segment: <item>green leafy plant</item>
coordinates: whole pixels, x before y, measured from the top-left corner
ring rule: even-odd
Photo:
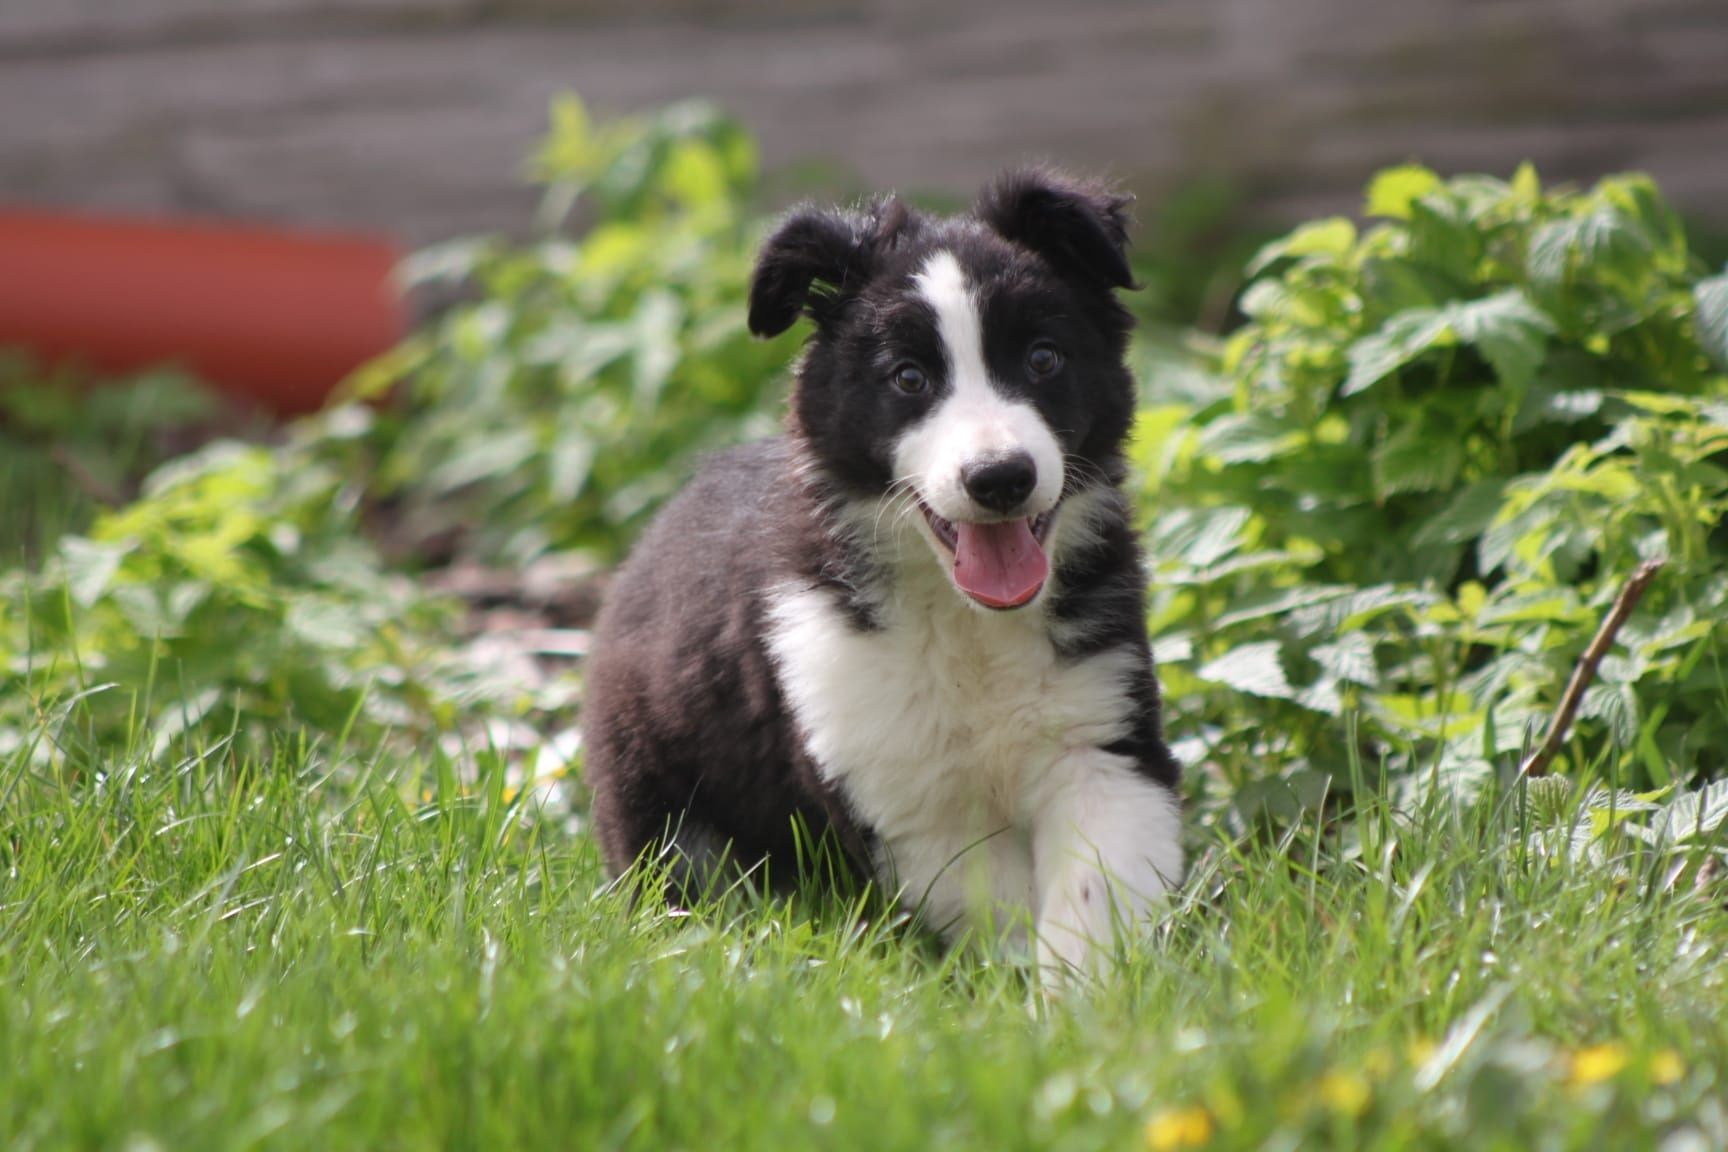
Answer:
[[[537,243],[464,242],[423,253],[407,269],[410,282],[460,284],[473,294],[359,378],[361,395],[400,383],[398,403],[377,426],[372,486],[417,539],[459,537],[470,554],[519,562],[549,549],[580,548],[613,559],[659,501],[677,489],[692,455],[772,428],[766,408],[796,347],[795,341],[755,342],[745,329],[745,293],[760,227],[751,205],[758,175],[753,141],[737,124],[702,104],[680,104],[645,117],[595,126],[575,96],[554,104],[551,134],[532,164],[533,176],[547,185],[542,223],[549,228],[571,217],[581,224],[574,237],[551,232]]]
[[[139,501],[97,515],[88,534],[62,538],[45,568],[0,576],[0,745],[16,746],[44,720],[64,739],[76,734],[98,745],[148,727],[161,755],[174,737],[193,727],[270,739],[272,733],[428,733],[447,729],[465,702],[503,696],[455,658],[453,605],[427,594],[409,577],[389,572],[359,531],[359,491],[325,459],[336,442],[364,432],[364,411],[344,408],[330,417],[302,425],[286,445],[271,447],[222,440],[153,472]]]
[[[190,378],[169,370],[150,372],[120,381],[98,382],[67,368],[48,370],[21,353],[0,353],[0,493],[4,493],[6,514],[0,517],[0,567],[39,556],[64,532],[82,530],[100,505],[125,503],[144,475],[215,422],[233,422],[234,414]]]
[[[1728,692],[1719,622],[1728,610],[1728,539],[1720,525],[1728,504],[1727,277],[1706,277],[1674,215],[1645,177],[1614,177],[1587,191],[1543,191],[1528,167],[1507,182],[1403,168],[1382,173],[1368,190],[1366,229],[1340,218],[1308,224],[1261,250],[1241,305],[1250,320],[1220,348],[1211,381],[1160,390],[1140,421],[1156,631],[1171,705],[1191,759],[1208,763],[1244,809],[1288,811],[1350,785],[1351,759],[1464,784],[1514,762],[1532,724],[1551,711],[1573,665],[1627,576],[1643,558],[1665,557],[1668,565],[1587,693],[1568,765],[1658,786],[1728,768]]]

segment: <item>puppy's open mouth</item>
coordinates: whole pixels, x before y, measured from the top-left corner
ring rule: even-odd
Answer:
[[[1048,578],[1049,564],[1044,545],[1056,508],[1036,516],[991,523],[957,522],[944,519],[920,500],[921,509],[935,537],[951,556],[953,580],[963,593],[984,606],[1003,610],[1021,607],[1036,597]]]

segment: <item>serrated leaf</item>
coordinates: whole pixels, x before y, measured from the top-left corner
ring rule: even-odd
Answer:
[[[1207,663],[1195,674],[1202,680],[1220,684],[1251,695],[1287,699],[1295,695],[1281,663],[1279,645],[1275,642],[1268,641],[1242,645]]]
[[[1658,827],[1663,837],[1668,843],[1679,843],[1691,839],[1711,838],[1728,817],[1728,780],[1719,780],[1707,785],[1702,789],[1681,794],[1670,804]]]
[[[1177,634],[1158,638],[1152,645],[1152,653],[1155,663],[1161,665],[1187,662],[1193,658],[1193,646],[1191,637],[1186,634]]]
[[[80,537],[68,537],[62,540],[60,549],[68,591],[75,604],[88,609],[105,593],[125,557],[134,548],[131,542],[100,542]]]
[[[1728,371],[1728,271],[1699,282],[1694,286],[1694,323],[1700,347],[1719,370]]]
[[[1593,266],[1620,271],[1634,270],[1641,259],[1648,257],[1652,247],[1649,235],[1623,212],[1608,204],[1598,204],[1582,214],[1547,224],[1538,229],[1531,241],[1527,258],[1527,270],[1533,282],[1550,290],[1569,282],[1575,268]]]
[[[1354,631],[1345,634],[1333,643],[1315,647],[1310,654],[1335,679],[1372,687],[1378,686],[1380,676],[1371,639],[1363,633]]]
[[[1392,317],[1377,331],[1357,341],[1349,351],[1350,372],[1339,393],[1347,397],[1365,391],[1433,347],[1452,343],[1455,339],[1445,314],[1434,309],[1420,308],[1407,310]]]
[[[534,456],[537,446],[533,433],[525,428],[489,435],[477,435],[462,444],[454,454],[428,472],[424,482],[434,491],[447,493],[486,479],[518,471]]]
[[[306,595],[295,598],[289,605],[284,618],[285,629],[289,635],[315,649],[342,650],[356,646],[364,641],[368,631],[363,620],[353,606],[331,598]]]
[[[1637,739],[1639,711],[1636,696],[1628,685],[1595,684],[1586,691],[1578,709],[1578,717],[1598,719],[1606,723],[1616,746],[1623,748],[1631,747]]]
[[[1451,306],[1444,315],[1457,339],[1476,347],[1493,368],[1501,384],[1507,388],[1521,389],[1528,384],[1546,355],[1548,337],[1555,329],[1552,320],[1532,304],[1519,289],[1513,288],[1481,299]]]
[[[1274,278],[1266,278],[1255,281],[1242,294],[1238,306],[1244,315],[1256,319],[1267,319],[1281,309],[1290,294],[1280,281]]]
[[[1364,215],[1405,220],[1410,218],[1412,206],[1417,200],[1441,187],[1441,181],[1433,171],[1419,165],[1403,165],[1381,171],[1373,177],[1366,195]]]
[[[672,292],[652,289],[640,301],[634,319],[634,354],[633,401],[641,410],[654,410],[669,376],[682,357],[677,334],[685,313],[684,305]]]
[[[596,455],[594,442],[576,429],[561,429],[556,432],[554,441],[547,454],[548,469],[547,482],[548,495],[560,503],[572,503],[582,492],[588,481]]]
[[[1506,484],[1505,480],[1488,480],[1468,485],[1457,491],[1445,508],[1425,522],[1412,537],[1412,543],[1418,547],[1461,544],[1475,539],[1488,529],[1503,506]]]
[[[1418,425],[1408,425],[1374,450],[1371,460],[1375,497],[1381,499],[1404,493],[1443,490],[1450,488],[1456,479],[1463,462],[1463,448],[1458,439],[1427,436]]]
[[[1341,255],[1348,252],[1356,242],[1356,229],[1351,221],[1343,217],[1332,217],[1302,225],[1285,237],[1265,245],[1250,261],[1246,270],[1250,277],[1256,276],[1278,260],[1319,254]]]
[[[1587,619],[1590,613],[1580,603],[1575,591],[1570,588],[1536,587],[1515,591],[1504,584],[1478,615],[1478,623],[1485,627],[1520,622],[1564,623]]]
[[[1260,462],[1274,458],[1302,445],[1304,438],[1302,429],[1281,418],[1265,413],[1231,413],[1212,421],[1199,437],[1199,447],[1202,452],[1225,464]]]
[[[1485,237],[1472,217],[1471,208],[1455,196],[1437,195],[1410,204],[1409,237],[1409,257],[1412,261],[1440,270],[1460,284],[1473,282]],[[1447,190],[1456,193],[1459,182],[1455,181]]]
[[[1544,387],[1539,381],[1526,395],[1516,416],[1513,430],[1515,434],[1520,434],[1545,424],[1575,424],[1596,415],[1601,409],[1605,396],[1600,390],[1554,391]]]
[[[1291,623],[1299,635],[1310,636],[1319,635],[1332,636],[1358,629],[1384,612],[1400,607],[1426,605],[1437,599],[1433,594],[1394,584],[1381,584],[1353,590],[1345,596],[1331,598],[1325,602],[1295,610],[1291,615]]]
[[[1298,692],[1294,699],[1297,704],[1309,710],[1336,717],[1343,713],[1343,699],[1338,689],[1339,680],[1329,677],[1322,677]]]
[[[1229,610],[1219,615],[1214,623],[1217,628],[1228,628],[1252,621],[1290,613],[1297,613],[1347,596],[1354,590],[1348,586],[1306,584],[1274,593],[1251,594],[1241,599],[1233,599]]]
[[[1148,548],[1156,558],[1168,561],[1173,560],[1197,568],[1212,564],[1240,548],[1243,542],[1242,534],[1252,514],[1244,507],[1226,507],[1206,510],[1179,510],[1160,518],[1148,534]]]

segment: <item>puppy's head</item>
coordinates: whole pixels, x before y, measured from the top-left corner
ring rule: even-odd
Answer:
[[[1126,199],[1100,187],[1042,170],[1010,172],[985,187],[971,213],[949,218],[926,217],[893,198],[849,214],[805,208],[792,213],[764,245],[753,280],[748,323],[758,336],[778,335],[805,314],[815,325],[793,399],[793,429],[807,457],[839,498],[898,518],[896,500],[919,511],[915,520],[932,554],[971,601],[998,610],[1033,604],[1047,581],[1052,530],[1068,498],[1118,478],[1135,392],[1123,360],[1130,320],[1114,293],[1132,284],[1126,257]]]

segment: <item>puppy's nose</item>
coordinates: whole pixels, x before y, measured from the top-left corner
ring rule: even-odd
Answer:
[[[1036,464],[1028,452],[1018,450],[974,459],[961,468],[961,477],[964,488],[976,503],[992,512],[1009,513],[1021,506],[1032,492],[1037,482]]]

